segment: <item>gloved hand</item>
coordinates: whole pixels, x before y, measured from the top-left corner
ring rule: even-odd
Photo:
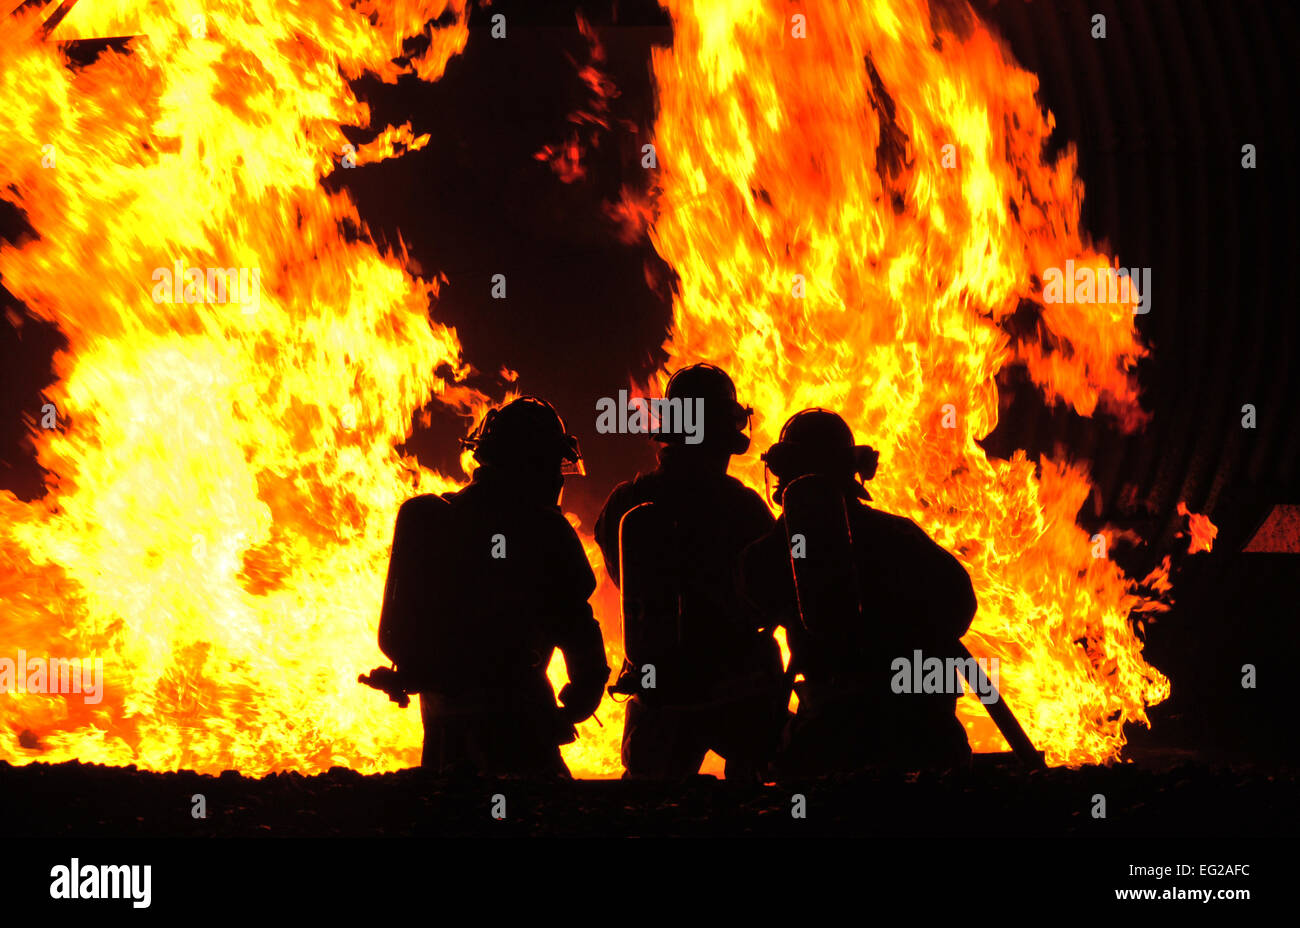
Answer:
[[[572,743],[577,740],[577,732],[575,726],[565,718],[565,713],[563,709],[557,708],[554,720],[554,738],[558,746]]]
[[[595,680],[577,686],[572,680],[559,691],[558,699],[562,707],[562,716],[571,723],[576,724],[589,718],[597,709],[604,693],[604,684],[608,676],[608,670],[605,679]]]

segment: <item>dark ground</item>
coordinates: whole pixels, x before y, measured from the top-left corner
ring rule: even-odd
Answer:
[[[369,836],[450,837],[549,836],[917,836],[964,828],[987,836],[1113,838],[1248,838],[1291,835],[1298,819],[1296,772],[1268,772],[1248,766],[1214,767],[1184,762],[1160,772],[1133,764],[1029,772],[1004,764],[984,764],[968,773],[924,773],[903,778],[868,773],[837,779],[759,787],[729,783],[702,775],[681,786],[604,780],[553,784],[513,780],[455,784],[427,779],[418,769],[368,777],[341,767],[322,775],[277,774],[256,780],[230,771],[215,777],[186,772],[160,774],[72,762],[15,767],[0,762],[0,819],[8,836],[51,838],[122,837],[346,837]],[[191,813],[196,792],[206,797],[208,818],[195,821]],[[1106,796],[1106,819],[1093,819],[1091,812],[1095,793]],[[505,795],[506,818],[491,818],[492,796]],[[792,817],[793,795],[806,796],[807,818]]]
[[[1175,582],[1175,610],[1150,628],[1147,657],[1174,680],[1174,698],[1152,711],[1153,733],[1132,732],[1135,764],[1029,773],[1007,766],[905,782],[867,775],[833,782],[760,788],[701,779],[676,787],[621,782],[436,784],[413,771],[369,777],[341,769],[315,777],[160,774],[74,763],[0,768],[0,836],[61,838],[146,836],[879,835],[971,834],[1116,838],[1136,856],[1154,838],[1281,839],[1297,822],[1296,744],[1290,662],[1298,647],[1296,555],[1242,553],[1249,536],[1274,503],[1296,501],[1300,405],[1295,403],[1297,329],[1290,273],[1297,252],[1292,4],[1241,0],[1127,2],[977,3],[1042,82],[1040,98],[1058,117],[1058,143],[1076,142],[1085,183],[1084,224],[1130,266],[1154,266],[1163,283],[1155,310],[1138,322],[1153,351],[1139,371],[1152,426],[1135,436],[1045,405],[1021,383],[1003,384],[1010,403],[986,445],[995,457],[1023,447],[1033,456],[1061,443],[1092,459],[1098,493],[1079,519],[1131,528],[1152,543],[1124,556],[1137,577],[1177,545],[1179,499],[1222,528],[1214,553],[1186,559]],[[488,373],[507,363],[563,409],[578,409],[659,365],[669,317],[667,295],[642,283],[650,247],[614,241],[599,208],[623,182],[636,180],[634,143],[652,122],[647,51],[664,37],[662,15],[634,20],[623,3],[620,24],[648,27],[606,33],[610,73],[621,91],[613,115],[638,127],[612,135],[592,158],[590,180],[566,186],[532,155],[544,143],[562,141],[583,90],[566,52],[583,62],[585,46],[568,9],[506,47],[475,39],[436,86],[362,87],[379,124],[406,120],[451,142],[352,174],[348,181],[375,233],[392,239],[400,229],[422,265],[449,275],[434,318],[460,328],[469,360]],[[0,313],[0,485],[34,499],[44,476],[23,447],[22,413],[39,410],[58,333],[28,317],[21,336]],[[609,487],[644,463],[644,453],[593,431],[590,417],[574,417],[593,474],[588,492],[567,499],[587,522]],[[435,410],[433,429],[414,434],[410,445],[428,465],[450,465],[460,422]],[[492,317],[482,278],[500,267],[512,275],[509,317]],[[1109,16],[1110,38],[1094,42],[1085,25],[1093,11]],[[1240,170],[1240,144],[1260,146],[1259,170]],[[1248,662],[1260,667],[1260,688],[1242,689],[1239,668]],[[553,295],[572,279],[586,282],[572,303],[557,304]],[[1259,406],[1260,428],[1239,428],[1244,402]],[[490,818],[490,797],[499,791],[508,801],[505,821]],[[611,21],[606,4],[582,4],[600,26]],[[807,796],[807,819],[789,815],[794,792]],[[207,796],[208,818],[190,817],[194,793]],[[1090,817],[1096,793],[1106,796],[1107,819]],[[28,315],[0,289],[0,306]]]

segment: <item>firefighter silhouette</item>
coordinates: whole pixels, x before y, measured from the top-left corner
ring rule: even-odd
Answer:
[[[856,445],[850,427],[839,415],[821,408],[793,415],[763,459],[777,480],[773,498],[784,508],[774,528],[742,554],[741,582],[746,598],[786,629],[791,655],[790,673],[804,677],[794,685],[800,702],[786,729],[775,768],[782,775],[823,775],[873,765],[893,768],[948,767],[969,763],[970,751],[963,728],[955,717],[956,693],[894,693],[895,658],[952,658],[975,613],[976,601],[969,577],[959,562],[908,519],[873,509],[862,481],[874,477],[878,457],[872,448]]]
[[[490,413],[464,442],[479,463],[468,486],[457,492],[416,497],[404,503],[398,513],[380,630],[380,647],[397,664],[385,687],[396,700],[418,691],[424,730],[422,765],[441,774],[570,776],[558,747],[575,739],[574,725],[594,714],[609,676],[601,633],[587,600],[597,585],[581,543],[557,505],[565,473],[583,473],[579,447],[554,409],[543,400],[524,396]],[[563,653],[570,679],[557,700],[546,673],[555,647]]]
[[[715,365],[699,364],[675,372],[664,393],[667,400],[695,404],[702,412],[703,430],[693,445],[684,434],[662,431],[654,437],[661,445],[657,469],[615,487],[596,522],[595,535],[614,583],[621,584],[626,660],[611,693],[628,695],[621,753],[627,777],[682,778],[696,773],[709,749],[725,758],[727,778],[754,778],[766,768],[786,715],[780,652],[770,632],[739,595],[737,573],[739,552],[771,528],[775,520],[760,496],[727,474],[730,457],[748,449],[746,429],[752,410],[739,404],[731,378]]]

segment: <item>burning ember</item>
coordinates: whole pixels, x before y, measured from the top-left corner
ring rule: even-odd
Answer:
[[[1188,553],[1207,552],[1212,550],[1214,540],[1217,536],[1218,529],[1209,518],[1201,514],[1191,512],[1182,500],[1177,505],[1177,514],[1188,516],[1189,524],[1188,530],[1189,538]]]
[[[433,142],[391,125],[355,149],[339,130],[371,121],[346,81],[366,73],[436,80],[469,39],[462,3],[212,2],[192,17],[172,8],[84,0],[51,37],[136,36],[83,68],[70,68],[32,9],[6,20],[0,38],[4,196],[22,209],[36,236],[0,249],[0,274],[9,291],[68,338],[48,394],[53,421],[32,424],[39,463],[54,476],[44,499],[29,504],[0,492],[0,629],[4,646],[36,656],[103,658],[102,702],[31,693],[0,699],[0,759],[132,763],[156,770],[390,770],[419,762],[420,720],[357,686],[356,672],[376,662],[375,632],[394,517],[404,498],[458,484],[395,451],[430,394],[469,417],[490,401],[461,382],[468,369],[455,332],[427,319],[439,287],[372,243],[350,196],[321,186],[327,174]],[[762,490],[761,452],[790,413],[815,404],[839,410],[882,455],[876,505],[913,519],[966,565],[980,601],[968,648],[1001,661],[1001,692],[1052,765],[1114,760],[1124,744],[1123,727],[1170,694],[1169,681],[1144,661],[1129,613],[1148,602],[1074,519],[1092,489],[1085,466],[1062,459],[991,460],[977,443],[997,425],[999,371],[1020,364],[1048,400],[1134,428],[1142,421],[1132,369],[1144,352],[1129,304],[1045,302],[1040,281],[1047,268],[1115,266],[1078,228],[1082,189],[1072,151],[1049,163],[1042,154],[1053,124],[1034,100],[1037,83],[965,6],[899,0],[868,5],[828,0],[736,13],[721,4],[672,2],[673,48],[655,51],[657,191],[622,204],[678,275],[670,368],[704,359],[727,367],[760,415],[737,475]],[[607,702],[564,754],[576,776],[618,776],[619,709]],[[982,707],[965,697],[959,710],[975,750],[1007,749]],[[617,598],[606,580],[595,596],[614,668],[619,665]],[[583,176],[577,141],[562,150],[563,176]],[[1008,335],[1009,317],[1031,312],[1032,335]],[[426,51],[404,58],[404,40],[424,35]],[[579,525],[599,575],[598,549]]]

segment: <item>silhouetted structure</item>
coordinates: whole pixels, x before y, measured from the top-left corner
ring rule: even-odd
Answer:
[[[876,764],[901,767],[948,766],[969,761],[970,749],[955,713],[955,693],[897,693],[891,688],[896,658],[955,658],[977,607],[972,585],[963,567],[909,519],[880,512],[864,504],[870,497],[860,481],[874,475],[877,455],[867,446],[855,446],[851,428],[835,413],[817,409],[800,412],[787,422],[778,441],[763,457],[778,480],[774,496],[784,509],[773,530],[743,553],[741,574],[746,598],[787,630],[792,672],[804,675],[795,687],[800,702],[783,738],[777,769],[785,775],[818,775]]]
[[[693,443],[681,434],[661,433],[654,437],[663,444],[657,469],[614,488],[599,517],[594,531],[613,579],[623,587],[626,660],[613,693],[628,694],[621,756],[629,777],[680,778],[696,773],[709,749],[725,758],[727,778],[754,776],[764,768],[776,744],[788,700],[778,648],[769,629],[760,629],[761,619],[741,598],[735,581],[739,552],[773,526],[773,516],[759,496],[726,473],[730,457],[749,447],[744,430],[753,411],[739,404],[731,379],[717,367],[701,364],[678,371],[669,382],[665,398],[702,406],[703,432]]]
[[[597,585],[581,543],[557,505],[565,470],[581,473],[580,450],[552,406],[526,396],[492,412],[465,442],[480,463],[469,485],[456,493],[420,496],[406,502],[398,514],[380,631],[380,648],[394,660],[406,692],[419,692],[425,735],[422,765],[444,774],[569,775],[557,746],[575,739],[574,725],[596,711],[609,675],[601,634],[587,600]],[[564,655],[570,679],[557,700],[545,672],[557,646]]]

